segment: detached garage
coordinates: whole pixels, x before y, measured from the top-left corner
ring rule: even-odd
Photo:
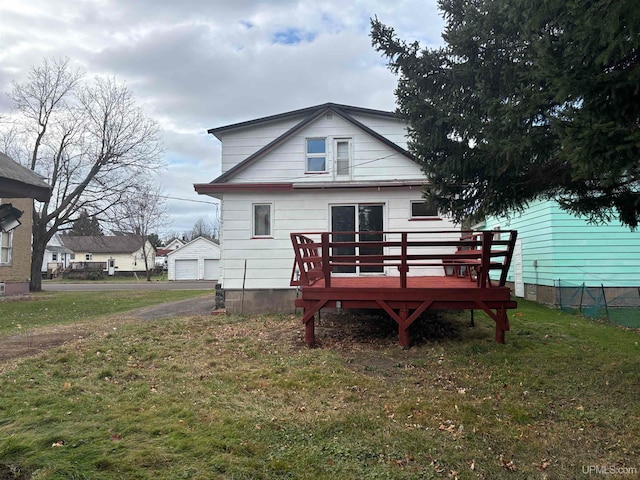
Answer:
[[[167,254],[167,258],[168,280],[217,280],[219,275],[220,251],[219,245],[214,242],[202,237],[198,237],[185,245]]]

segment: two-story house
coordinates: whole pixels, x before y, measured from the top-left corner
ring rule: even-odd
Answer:
[[[294,257],[289,233],[297,231],[432,231],[456,228],[454,224],[424,203],[421,192],[427,181],[421,169],[407,150],[407,124],[391,112],[328,103],[316,106],[216,128],[208,131],[222,142],[222,174],[212,182],[194,185],[196,192],[219,199],[221,203],[221,252],[219,280],[224,291],[226,307],[229,312],[293,311],[296,291],[290,287]]]

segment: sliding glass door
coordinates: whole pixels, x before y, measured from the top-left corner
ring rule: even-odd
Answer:
[[[331,206],[331,232],[360,232],[357,240],[365,242],[380,241],[384,238],[381,233],[384,229],[384,204],[359,204],[357,205],[337,205]],[[356,252],[356,247],[340,247],[334,249],[333,255],[382,255],[383,251],[382,247],[373,246],[371,247],[360,247],[360,251]],[[361,266],[357,268],[353,266],[341,266],[334,268],[334,273],[383,273],[383,266]],[[333,235],[333,241],[344,242],[351,242],[356,240],[355,233],[339,233]]]

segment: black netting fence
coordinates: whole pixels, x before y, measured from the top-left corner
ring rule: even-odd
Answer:
[[[563,311],[591,318],[605,319],[622,326],[633,328],[640,328],[640,288],[607,288],[603,286],[588,286],[584,284],[574,284],[558,279],[555,286],[557,303]]]

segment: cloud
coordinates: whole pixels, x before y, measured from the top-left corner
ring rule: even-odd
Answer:
[[[192,184],[211,181],[220,174],[220,144],[206,129],[328,102],[391,110],[395,104],[394,91],[397,80],[385,66],[385,62],[371,46],[369,35],[370,19],[376,16],[408,41],[418,40],[425,46],[439,45],[443,22],[435,8],[435,3],[422,0],[326,0],[319,2],[296,0],[235,0],[231,2],[214,2],[207,0],[183,0],[179,2],[159,2],[155,0],[14,0],[0,5],[0,43],[0,91],[9,91],[12,80],[24,81],[31,66],[40,64],[43,57],[67,57],[87,71],[88,75],[109,75],[126,82],[148,115],[158,121],[162,127],[167,169],[157,178],[166,188],[167,196],[189,199],[185,201],[170,200],[171,217],[175,231],[186,231],[202,216],[215,214],[214,206],[195,202],[214,200],[194,193]],[[10,104],[4,96],[0,98],[0,116],[9,112]]]

